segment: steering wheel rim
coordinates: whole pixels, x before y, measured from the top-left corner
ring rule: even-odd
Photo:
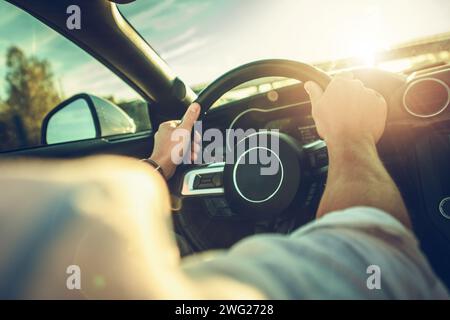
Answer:
[[[214,103],[224,94],[237,86],[249,81],[265,77],[284,77],[294,79],[303,82],[310,81],[314,81],[325,89],[331,80],[330,76],[319,69],[307,64],[295,61],[283,59],[266,59],[252,62],[238,67],[226,73],[215,80],[201,92],[195,102],[199,103],[202,111],[200,116],[205,115]]]
[[[231,193],[226,190],[227,183],[226,178],[227,164],[217,167],[213,164],[191,167],[182,174],[181,180],[180,197],[187,197],[186,201],[182,207],[188,207],[186,212],[178,216],[177,221],[191,243],[200,250],[225,247],[247,235],[254,233],[256,225],[260,224],[256,220],[250,219],[248,215],[230,215],[226,210],[222,213],[211,213],[198,210],[198,202],[188,200],[195,199],[194,190],[195,181],[194,176],[221,173],[223,177],[222,193],[209,193],[197,193],[201,198],[205,196],[214,198],[216,196],[225,197],[229,202]],[[331,79],[326,73],[310,65],[294,61],[279,59],[271,59],[252,62],[233,69],[217,79],[201,92],[196,101],[202,106],[200,117],[205,115],[214,103],[224,94],[239,85],[258,78],[279,76],[298,80],[302,82],[313,80],[325,89]],[[304,206],[305,212],[301,215],[287,219],[283,216],[283,229],[280,233],[291,231],[292,223],[299,225],[306,223],[312,219],[312,213]],[[309,162],[316,159],[315,154],[327,148],[322,140],[321,144],[312,144],[308,149],[300,152],[307,152],[301,161],[307,162],[307,166],[314,167]],[[310,190],[320,190],[319,184],[314,187],[310,185],[302,194],[302,198],[296,196],[301,193],[296,193],[291,206],[296,207],[303,204],[303,196],[311,195]],[[318,176],[323,175],[322,167],[317,167],[314,174]],[[263,218],[272,223],[276,219],[268,216]],[[310,202],[316,201],[311,198]]]

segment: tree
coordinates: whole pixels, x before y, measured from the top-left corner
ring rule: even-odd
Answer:
[[[0,125],[0,133],[4,149],[10,149],[28,146],[35,146],[40,144],[41,136],[41,127],[42,121],[46,114],[58,104],[61,100],[54,85],[53,74],[50,63],[44,59],[40,59],[34,56],[27,57],[21,49],[17,47],[12,47],[7,50],[6,59],[6,65],[7,69],[6,78],[6,91],[7,97],[3,107],[3,131]]]

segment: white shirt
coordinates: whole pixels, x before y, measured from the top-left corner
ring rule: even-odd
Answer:
[[[253,236],[238,243],[230,250],[208,261],[196,262],[190,261],[185,270],[195,277],[201,277],[213,274],[226,276],[257,288],[270,299],[448,299],[449,297],[444,286],[434,273],[421,251],[413,234],[394,218],[382,211],[366,207],[357,207],[332,213],[306,225],[289,236],[272,234]]]

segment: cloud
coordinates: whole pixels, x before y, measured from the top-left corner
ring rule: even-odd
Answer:
[[[175,0],[165,0],[165,1],[155,5],[151,4],[145,7],[139,6],[142,10],[140,13],[127,15],[127,9],[125,6],[122,10],[127,18],[129,18],[133,25],[137,27],[140,32],[145,33],[169,32],[174,31],[179,32],[180,27],[193,22],[193,18],[203,12],[209,7],[211,3],[204,2],[200,2],[193,0],[173,1]]]
[[[3,27],[9,26],[18,18],[20,18],[20,16],[22,13],[22,12],[16,9],[7,8],[6,7],[4,12],[7,10],[9,10],[7,15],[3,14],[2,13],[2,17],[0,20],[0,28],[5,28]],[[11,6],[13,5],[7,4],[7,6]]]
[[[186,40],[189,40],[195,36],[197,32],[197,28],[193,27],[191,27],[179,35],[176,36],[170,39],[169,39],[160,46],[159,50],[163,52],[163,51],[167,50],[172,47],[174,47],[186,42]]]
[[[160,53],[163,58],[169,60],[173,60],[177,58],[190,53],[194,51],[199,48],[204,47],[208,41],[208,38],[200,38],[202,39],[197,39],[189,42],[185,42],[184,44],[176,48],[166,52],[162,51]]]
[[[175,3],[175,1],[173,0],[165,0],[153,6],[148,6],[148,8],[137,14],[133,15],[129,18],[133,20],[133,24],[140,26],[144,26],[153,18],[159,16],[169,9],[170,8],[171,9]]]
[[[63,40],[59,34],[52,30],[46,30],[37,34],[33,32],[32,40],[26,40],[22,42],[22,47],[29,46],[31,42],[31,52],[29,51],[26,53],[34,55],[37,54],[43,55],[41,54],[52,51],[52,45],[54,41],[58,41]]]
[[[95,60],[82,64],[72,71],[61,74],[57,77],[57,79],[66,98],[79,93],[89,93],[100,96],[114,96],[116,99],[121,100],[135,99],[138,97],[137,93],[133,90],[115,74],[107,68]]]

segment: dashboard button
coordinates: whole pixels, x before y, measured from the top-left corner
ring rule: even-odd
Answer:
[[[197,189],[201,182],[201,177],[200,175],[196,175],[194,179],[193,186],[194,189]]]
[[[193,185],[194,189],[203,189],[218,188],[223,186],[223,177],[222,173],[209,173],[207,174],[197,175],[194,180],[194,181]]]
[[[223,187],[223,174],[221,173],[216,173],[212,178],[212,183],[213,183],[215,187]]]

